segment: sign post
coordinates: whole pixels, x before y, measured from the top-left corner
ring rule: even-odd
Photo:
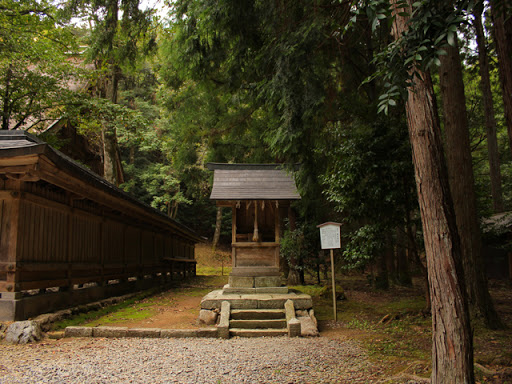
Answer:
[[[337,321],[336,291],[335,278],[334,258],[333,253],[333,249],[337,249],[341,248],[341,241],[340,230],[341,224],[333,222],[327,222],[317,226],[320,230],[321,249],[330,249],[331,270],[332,280],[333,306],[334,320]]]

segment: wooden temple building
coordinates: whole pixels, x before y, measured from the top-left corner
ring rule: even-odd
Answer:
[[[300,198],[293,177],[279,164],[227,164],[209,163],[208,168],[214,171],[214,178],[211,199],[216,200],[218,206],[232,208],[232,271],[227,285],[221,290],[212,291],[201,300],[201,312],[220,312],[217,328],[219,337],[228,338],[233,336],[250,337],[287,335],[292,336],[306,336],[305,330],[311,330],[310,336],[318,334],[310,295],[290,290],[282,284],[279,266],[280,242],[283,218],[288,216],[288,212],[291,202]]]
[[[196,233],[160,212],[131,197],[75,161],[24,131],[0,131],[0,321],[21,320],[61,308],[66,308],[160,285],[172,279],[195,275],[194,246],[200,239]]]
[[[280,238],[283,218],[287,216],[289,206],[292,201],[300,199],[294,180],[281,165],[271,164],[227,164],[209,163],[207,168],[214,171],[214,180],[210,198],[216,201],[218,206],[232,208],[232,271],[229,278],[229,288],[252,288],[281,287],[281,282],[279,262]]]

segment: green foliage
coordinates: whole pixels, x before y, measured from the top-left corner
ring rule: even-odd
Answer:
[[[436,0],[423,0],[414,2],[410,10],[406,0],[399,0],[395,5],[401,16],[409,17],[407,32],[387,45],[384,49],[377,53],[374,62],[377,70],[369,76],[367,82],[379,78],[383,79],[385,91],[381,93],[379,101],[379,112],[388,113],[390,107],[394,107],[400,99],[406,100],[407,94],[407,88],[413,78],[419,75],[419,70],[424,71],[433,70],[441,65],[439,56],[447,54],[443,48],[447,45],[455,46],[457,35],[460,25],[467,22],[466,15],[471,13],[474,2],[470,0],[451,3],[440,3]],[[353,19],[358,17],[365,9],[373,28],[385,21],[392,24],[394,16],[392,12],[393,6],[390,2],[383,0],[370,0],[365,2],[368,8],[355,8]]]
[[[481,90],[477,64],[467,65],[464,69],[464,80],[467,110],[473,161],[473,167],[475,178],[475,190],[477,197],[478,209],[480,217],[488,217],[494,214],[491,193],[488,151],[486,139],[485,117]],[[511,207],[512,199],[510,186],[512,174],[510,170],[510,149],[508,145],[507,129],[505,124],[498,70],[496,67],[491,67],[490,75],[497,129],[498,149],[501,166],[502,188],[505,207]],[[474,57],[468,57],[468,61],[475,61]]]
[[[417,205],[413,204],[415,192],[412,165],[410,161],[410,151],[407,132],[403,124],[398,121],[393,125],[385,120],[379,119],[373,123],[366,123],[362,121],[354,121],[349,127],[333,126],[332,134],[339,145],[331,149],[328,155],[328,168],[322,177],[326,198],[334,204],[335,209],[341,213],[346,224],[343,228],[345,268],[363,267],[385,250],[387,237],[398,226],[403,225],[404,219],[407,213],[416,209]]]
[[[319,250],[320,248],[318,230],[315,225],[307,222],[299,223],[296,230],[292,231],[289,229],[285,230],[284,234],[280,240],[280,256],[286,260],[290,265],[290,267],[294,267],[299,271],[304,271],[308,269],[311,271],[316,271],[318,264],[322,262],[319,257]],[[295,260],[295,265],[291,265],[290,260]]]
[[[68,85],[80,81],[79,69],[72,64],[73,54],[77,49],[71,30],[62,26],[57,8],[49,1],[25,1],[1,0],[0,8],[0,109],[2,116],[2,129],[17,129],[42,128],[47,120],[58,118],[62,113],[63,106],[73,101],[73,92]]]
[[[67,319],[54,323],[52,328],[55,330],[63,329],[69,326],[73,326],[85,324],[89,326],[95,326],[91,322],[119,311],[128,311],[133,313],[133,308],[141,301],[145,298],[154,294],[156,290],[151,290],[140,293],[133,297],[117,304],[106,306],[100,309],[86,312],[79,314]]]

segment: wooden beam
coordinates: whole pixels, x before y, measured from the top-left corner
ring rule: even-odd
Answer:
[[[275,202],[276,205],[274,210],[275,228],[275,237],[274,241],[277,243],[280,243],[280,211],[278,206],[278,202]]]
[[[236,212],[237,208],[233,206],[232,211],[232,243],[236,243],[237,224],[237,216]]]
[[[39,155],[37,154],[31,154],[33,155],[17,156],[2,158],[0,158],[0,168],[10,167],[14,167],[30,165],[35,165],[39,160]]]
[[[258,203],[259,202],[255,201],[254,210],[254,225],[253,236],[252,238],[253,242],[258,242],[259,240],[258,218]]]

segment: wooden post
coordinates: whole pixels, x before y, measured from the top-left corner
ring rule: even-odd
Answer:
[[[334,320],[336,323],[337,319],[337,314],[336,295],[335,275],[334,257],[333,254],[333,249],[330,249],[331,268],[332,274],[332,284],[333,304]]]
[[[274,217],[275,219],[275,240],[274,238],[275,243],[280,243],[280,221],[279,206],[277,201],[276,200],[275,207],[275,213]]]
[[[6,260],[9,264],[7,272],[6,280],[8,284],[7,287],[7,291],[12,292],[16,295],[19,290],[18,285],[20,280],[18,258],[18,249],[19,245],[18,243],[19,235],[20,211],[21,199],[19,189],[16,191],[12,192],[13,199],[10,202],[10,209],[9,222],[1,229],[6,230],[8,242]],[[17,294],[21,296],[21,293]]]
[[[236,267],[236,248],[233,244],[237,242],[236,238],[237,228],[237,219],[236,221],[237,215],[237,208],[238,204],[236,204],[232,206],[232,267]]]
[[[258,220],[258,202],[256,201],[253,202],[255,203],[254,210],[255,215],[254,218],[254,229],[252,241],[254,242],[258,242],[259,240]]]
[[[509,279],[512,280],[512,253],[510,253],[508,254],[509,268]]]

